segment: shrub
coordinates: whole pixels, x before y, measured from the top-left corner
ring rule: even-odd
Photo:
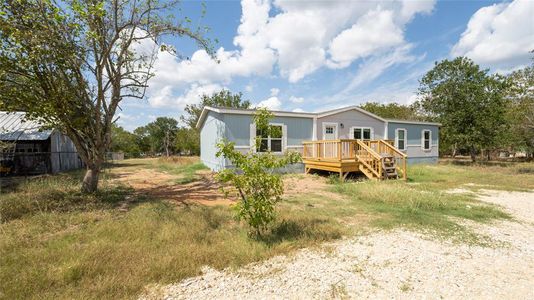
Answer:
[[[238,219],[243,219],[254,229],[256,234],[260,236],[263,229],[275,219],[275,204],[280,200],[283,193],[283,183],[280,174],[276,173],[276,169],[282,168],[290,164],[300,161],[300,154],[295,152],[287,152],[282,157],[278,157],[269,152],[263,153],[257,153],[254,151],[244,154],[236,150],[232,142],[223,141],[217,144],[218,150],[217,157],[223,156],[230,161],[234,165],[235,169],[225,169],[218,174],[218,178],[222,181],[231,183],[237,191],[238,196],[241,200],[236,207]],[[269,120],[274,116],[267,109],[259,109],[254,117],[257,130],[267,136],[271,136],[278,133],[272,132],[274,127],[269,126]],[[261,137],[256,137],[256,148],[260,148]]]

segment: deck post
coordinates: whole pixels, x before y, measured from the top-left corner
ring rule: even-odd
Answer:
[[[338,140],[337,145],[338,154],[338,158],[341,163],[342,160],[342,144],[341,140]]]
[[[406,182],[407,180],[407,175],[406,170],[407,164],[407,160],[405,157],[403,160],[403,178]]]

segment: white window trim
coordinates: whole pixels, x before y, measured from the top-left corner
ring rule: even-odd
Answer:
[[[339,136],[339,130],[338,123],[334,122],[323,122],[322,125],[322,140],[326,140],[325,133],[326,126],[334,126],[335,128],[335,140],[337,140]]]
[[[407,129],[405,128],[397,128],[395,131],[395,147],[401,150],[405,151],[407,148]],[[399,148],[399,134],[398,132],[400,131],[404,131],[404,147],[403,149]]]
[[[370,129],[370,140],[374,140],[374,129],[372,127],[368,127],[352,126],[354,127],[350,127],[350,133],[349,131],[350,137],[350,139],[354,139],[354,130],[357,129],[361,129],[362,131],[362,139],[363,137],[363,129]]]
[[[287,126],[283,123],[271,123],[270,121],[269,125],[277,126],[281,126],[282,128],[282,151],[278,152],[271,151],[272,154],[281,154],[286,151],[287,147]],[[253,152],[257,152],[256,147],[255,141],[256,137],[256,125],[255,123],[251,123],[250,128],[250,147]],[[268,145],[270,145],[270,137],[268,137]],[[265,152],[261,152],[259,153],[263,153]]]
[[[427,129],[423,129],[421,132],[421,149],[426,152],[428,152],[432,150],[432,131]],[[425,149],[424,140],[425,142],[424,133],[428,131],[429,133],[429,148],[427,149]]]

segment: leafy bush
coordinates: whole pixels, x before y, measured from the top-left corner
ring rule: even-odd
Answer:
[[[276,169],[282,168],[290,164],[300,161],[300,154],[295,152],[288,152],[280,157],[276,156],[269,152],[261,153],[257,153],[254,151],[244,154],[235,149],[232,142],[223,141],[217,144],[218,150],[217,157],[223,156],[231,162],[235,168],[231,169],[225,169],[218,174],[218,178],[222,181],[231,183],[237,191],[238,196],[241,200],[236,207],[238,219],[243,219],[254,229],[256,234],[259,236],[269,223],[275,219],[275,204],[280,200],[283,193],[283,183],[280,174],[276,173]],[[281,133],[272,131],[276,128],[269,125],[269,120],[274,116],[267,109],[259,109],[253,118],[258,132],[262,132],[263,136],[270,136]],[[256,148],[259,149],[261,142],[261,137],[256,137]]]

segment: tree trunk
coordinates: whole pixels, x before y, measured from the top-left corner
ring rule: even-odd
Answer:
[[[97,191],[99,178],[100,168],[100,166],[93,166],[95,167],[88,168],[84,177],[81,190],[85,193],[92,193]]]
[[[473,163],[476,162],[476,149],[475,147],[471,147],[470,153],[471,157],[471,159]]]
[[[452,150],[453,150],[452,153],[452,158],[455,158],[457,154],[457,147],[456,143],[455,143]]]

